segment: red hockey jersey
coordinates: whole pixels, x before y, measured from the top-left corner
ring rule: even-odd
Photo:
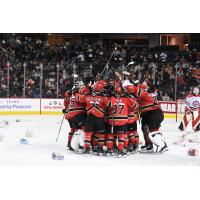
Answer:
[[[138,114],[139,105],[137,101],[136,100],[135,98],[135,102],[132,106],[129,111],[128,118],[128,123],[131,124],[138,120],[139,117]]]
[[[76,95],[76,98],[78,102],[85,103],[86,107],[87,115],[91,114],[97,117],[101,117],[100,118],[104,117],[106,109],[108,105],[109,101],[108,97],[99,95],[89,94],[85,94],[87,95]]]
[[[140,112],[143,113],[151,110],[155,110],[159,108],[160,108],[160,106],[157,101],[153,96],[152,94],[144,90],[137,86],[132,86],[130,87],[129,88],[129,93],[134,94],[137,96],[137,99],[140,106]]]
[[[127,97],[116,97],[112,96],[110,99],[109,108],[110,106],[109,113],[109,118],[108,122],[110,125],[117,126],[122,126],[128,124],[129,120],[128,115],[130,113],[131,109],[136,103],[134,99]]]
[[[153,98],[152,94],[146,91],[139,89],[138,90],[137,94],[138,98],[138,102],[140,103],[141,114],[142,113],[152,110],[155,110],[160,108],[160,106],[155,98]]]
[[[85,104],[83,103],[78,102],[75,97],[76,94],[80,94],[78,93],[74,94],[70,96],[69,94],[68,96],[66,92],[65,94],[64,105],[67,112],[65,115],[65,119],[70,119],[74,117],[79,114],[84,113],[86,112],[85,108]]]

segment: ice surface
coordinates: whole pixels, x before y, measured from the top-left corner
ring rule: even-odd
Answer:
[[[61,115],[48,116],[46,115],[18,116],[14,115],[12,116],[0,116],[0,122],[9,121],[8,125],[2,126],[0,128],[0,135],[4,135],[4,139],[0,143],[0,165],[45,165],[52,166],[50,165],[65,166],[117,166],[130,166],[169,165],[184,165],[182,166],[191,165],[200,165],[200,156],[193,157],[187,155],[187,150],[192,147],[199,149],[200,143],[190,143],[185,146],[178,145],[172,144],[182,133],[177,129],[178,125],[174,119],[165,119],[162,125],[162,133],[169,147],[169,151],[161,155],[147,154],[134,154],[124,158],[116,158],[100,157],[93,155],[89,155],[87,156],[73,153],[66,149],[67,139],[67,134],[69,130],[69,123],[65,120],[63,124],[58,142],[56,144],[56,139],[62,118]],[[55,152],[64,155],[64,160],[53,160],[51,156],[53,152]],[[26,138],[29,142],[29,144],[20,144],[20,138]],[[34,137],[26,137],[26,131],[32,131]],[[188,131],[191,131],[191,127],[188,127]],[[140,133],[141,135],[140,128],[138,128]]]

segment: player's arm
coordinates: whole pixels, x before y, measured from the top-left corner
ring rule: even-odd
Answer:
[[[81,95],[77,93],[75,95],[75,100],[80,103],[85,103],[86,101],[86,95]]]

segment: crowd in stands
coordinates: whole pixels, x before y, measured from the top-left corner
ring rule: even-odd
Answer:
[[[62,98],[66,89],[72,86],[73,79],[71,75],[75,72],[84,80],[98,76],[101,72],[106,64],[116,44],[110,45],[91,43],[87,42],[82,45],[77,45],[66,43],[62,45],[56,45],[50,46],[47,41],[35,38],[16,36],[14,35],[6,40],[0,40],[0,98],[7,97],[8,93],[8,83],[9,85],[9,97],[30,97],[36,98],[40,97],[40,84],[42,80],[42,97],[47,98]],[[109,66],[118,71],[123,70],[130,61],[134,61],[134,64],[129,66],[128,69],[133,80],[144,80],[148,83],[154,84],[159,91],[158,100],[174,100],[175,96],[175,75],[177,69],[177,98],[184,98],[193,86],[198,86],[200,83],[198,75],[198,70],[200,67],[200,63],[197,59],[197,53],[199,46],[196,47],[195,44],[189,44],[187,49],[182,52],[160,52],[147,48],[137,48],[123,45],[118,47],[113,56]],[[24,89],[24,73],[25,75],[25,92]]]

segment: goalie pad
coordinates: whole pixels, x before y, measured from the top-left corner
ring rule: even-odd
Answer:
[[[160,132],[156,131],[149,133],[149,137],[151,141],[154,145],[162,147],[165,146],[165,143]]]
[[[84,131],[80,129],[77,130],[79,131],[77,131],[73,134],[71,142],[71,147],[75,150],[73,151],[77,151],[78,152],[79,150],[80,145],[82,147],[84,147],[84,143],[85,135]]]
[[[192,120],[192,127],[194,131],[199,131],[200,129],[200,111],[193,111]]]
[[[184,131],[187,127],[192,118],[193,114],[191,113],[189,114],[185,114],[182,121],[181,122],[178,128],[182,131]]]

